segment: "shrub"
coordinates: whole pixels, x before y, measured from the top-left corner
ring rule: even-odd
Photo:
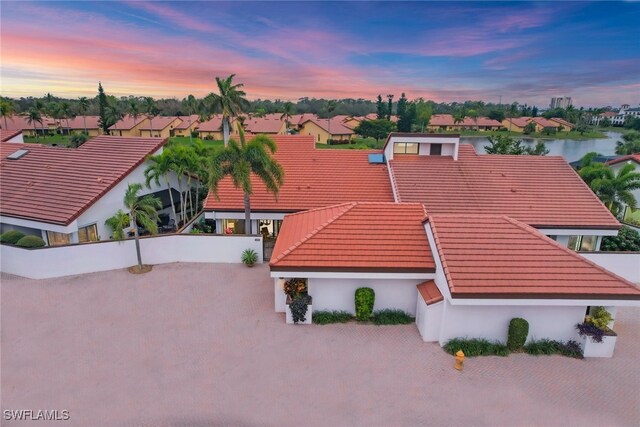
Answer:
[[[519,318],[514,318],[509,322],[507,345],[510,351],[518,351],[522,349],[526,341],[528,334],[529,328],[529,324],[525,319]]]
[[[409,324],[414,322],[414,318],[407,313],[401,310],[390,309],[387,309],[374,312],[371,319],[374,324],[379,325],[388,325],[405,324]]]
[[[462,350],[467,357],[495,355],[504,357],[509,355],[509,350],[507,346],[499,342],[493,342],[483,339],[454,338],[447,342],[443,348],[448,353],[454,355],[457,351]]]
[[[71,145],[76,148],[83,144],[85,142],[89,139],[88,135],[84,133],[74,133],[70,138]]]
[[[544,339],[537,341],[533,341],[525,345],[524,349],[527,354],[536,356],[539,355],[548,355],[557,354],[569,357],[581,359],[583,358],[583,354],[582,349],[578,343],[574,341],[569,341],[565,343],[553,340]]]
[[[307,295],[301,295],[294,298],[289,305],[293,321],[296,325],[299,322],[305,322],[308,305],[311,304],[311,296]]]
[[[364,287],[356,289],[355,294],[355,316],[357,320],[361,321],[365,321],[370,319],[372,315],[373,310],[375,301],[375,293],[373,289]]]
[[[585,336],[590,337],[593,342],[598,343],[602,343],[604,334],[606,332],[592,324],[584,322],[586,323],[581,323],[576,325],[576,329],[577,329],[580,336],[585,337]]]
[[[623,226],[620,230],[617,236],[606,236],[602,238],[601,249],[603,251],[640,251],[640,233],[629,227]]]
[[[603,306],[599,306],[591,309],[591,314],[585,319],[586,323],[589,323],[593,325],[602,330],[608,330],[608,324],[612,321],[612,316]]]
[[[15,230],[10,230],[0,235],[0,242],[5,243],[11,244],[15,244],[21,239],[25,236],[22,232]]]
[[[27,248],[32,248],[41,247],[45,246],[45,243],[43,239],[39,237],[31,235],[27,235],[18,240],[16,244],[17,246]]]
[[[353,319],[353,315],[351,313],[344,311],[318,311],[313,313],[313,323],[324,325],[324,324],[339,323],[345,323]]]
[[[243,263],[248,266],[253,266],[257,261],[258,255],[256,251],[252,249],[247,249],[243,251],[241,258]]]
[[[284,291],[288,298],[292,300],[299,296],[307,294],[307,284],[306,279],[298,278],[294,278],[287,280],[284,284]]]

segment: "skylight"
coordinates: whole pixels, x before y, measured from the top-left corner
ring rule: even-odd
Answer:
[[[26,155],[29,151],[30,150],[24,149],[20,149],[7,156],[7,159],[12,160],[17,160],[21,158]]]

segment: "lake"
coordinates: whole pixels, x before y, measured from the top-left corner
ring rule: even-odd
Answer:
[[[594,151],[606,156],[615,155],[616,142],[621,140],[621,133],[617,132],[605,132],[607,138],[584,140],[580,141],[564,139],[539,139],[524,137],[520,138],[525,144],[534,146],[538,141],[543,141],[549,151],[548,155],[563,156],[567,162],[572,162],[578,160],[583,157],[586,153]],[[467,137],[460,137],[460,142],[472,144],[479,154],[485,154],[484,145],[490,145],[486,137]]]

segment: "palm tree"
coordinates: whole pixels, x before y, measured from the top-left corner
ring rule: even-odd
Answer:
[[[474,109],[470,109],[467,113],[468,116],[474,120],[476,130],[478,130],[478,123],[477,121],[479,116],[477,111]]]
[[[114,215],[105,220],[105,224],[113,230],[111,238],[114,240],[123,240],[125,237],[124,229],[128,227],[130,223],[130,219],[129,215],[120,209]]]
[[[253,192],[251,177],[252,173],[265,184],[267,190],[277,197],[279,189],[283,182],[284,174],[282,167],[271,155],[277,151],[277,146],[272,139],[264,135],[258,135],[246,144],[243,130],[239,125],[238,129],[240,144],[231,139],[228,146],[214,155],[210,167],[209,187],[217,199],[219,182],[226,176],[230,177],[234,186],[238,189],[242,189],[244,196],[245,222],[245,234],[251,234],[250,203],[250,197]]]
[[[161,177],[165,180],[169,194],[174,222],[179,223],[176,213],[175,202],[174,202],[172,189],[170,183],[171,163],[172,161],[170,153],[167,152],[171,149],[165,149],[162,153],[155,156],[151,156],[147,159],[151,164],[144,170],[145,182],[147,188],[151,188],[150,182],[153,180],[157,186],[159,186]]]
[[[83,117],[84,129],[85,134],[88,134],[86,122],[86,112],[88,109],[90,104],[88,98],[86,97],[79,97],[78,102],[78,111],[82,116]]]
[[[629,133],[622,135],[622,141],[617,141],[616,146],[615,153],[619,155],[627,155],[631,154],[640,153],[640,132],[634,131],[630,131]]]
[[[190,143],[193,144],[192,131],[192,123],[191,116],[198,111],[198,102],[194,96],[190,93],[183,101],[183,103],[187,109],[189,126],[189,131]]]
[[[289,133],[290,120],[295,111],[295,107],[293,103],[291,102],[286,102],[283,107],[283,112],[280,118],[280,120],[284,120],[285,121],[286,133]]]
[[[39,114],[40,118],[39,122],[40,122],[42,132],[43,136],[47,134],[45,132],[44,121],[42,115],[45,111],[46,109],[44,103],[39,99],[35,99],[34,103],[32,108],[36,110]]]
[[[75,116],[71,110],[70,104],[68,102],[64,101],[59,105],[59,112],[61,119],[65,119],[67,126],[67,130],[68,134],[70,132],[69,123],[69,118],[75,118]]]
[[[132,117],[134,117],[133,118],[135,122],[140,115],[141,115],[140,110],[140,106],[137,98],[133,97],[131,97],[127,100],[126,107],[126,113]]]
[[[246,93],[242,90],[243,84],[233,84],[234,73],[225,79],[215,77],[219,94],[211,93],[212,108],[221,110],[223,118],[223,128],[224,142],[225,148],[229,142],[230,125],[231,126],[230,120],[243,112],[248,105],[248,101],[245,99]]]
[[[4,120],[4,128],[8,128],[7,119],[12,117],[15,113],[15,105],[10,99],[0,98],[0,115]]]
[[[115,103],[110,103],[106,108],[106,118],[108,123],[113,123],[117,131],[117,123],[123,119],[124,115],[120,109]]]
[[[601,200],[614,215],[619,214],[621,206],[626,205],[634,211],[637,207],[637,202],[632,192],[640,188],[640,173],[635,172],[635,165],[627,163],[616,174],[610,167],[606,166],[603,170],[602,176],[595,179],[591,182],[591,187]]]
[[[37,140],[38,136],[36,127],[36,123],[38,123],[38,122],[42,124],[42,117],[40,111],[33,107],[28,111],[27,120],[27,122],[31,125],[33,125],[34,133]]]
[[[150,122],[151,136],[153,133],[152,118],[160,113],[158,108],[157,108],[155,100],[151,97],[145,97],[143,103],[143,110],[149,119]]]
[[[137,255],[138,269],[142,270],[142,262],[139,241],[138,223],[152,234],[158,233],[158,211],[162,206],[160,199],[151,195],[146,195],[140,198],[138,194],[143,188],[142,184],[136,183],[128,185],[124,198],[124,205],[129,211],[131,222],[134,232],[135,243]]]

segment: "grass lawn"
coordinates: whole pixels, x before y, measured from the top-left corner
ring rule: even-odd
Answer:
[[[460,132],[461,136],[475,136],[484,137],[502,135],[510,136],[516,138],[525,138],[547,139],[552,140],[557,139],[586,140],[602,138],[608,137],[600,130],[596,130],[587,132],[583,134],[575,131],[565,132],[559,132],[551,135],[547,135],[540,133],[534,133],[526,135],[525,134],[511,131],[486,131],[464,130]],[[443,133],[459,133],[457,132],[440,132]]]
[[[357,137],[352,139],[350,144],[337,144],[333,145],[321,144],[316,144],[316,148],[321,149],[356,149],[360,150],[373,149],[382,149],[385,142],[385,140],[376,141],[374,138],[359,138]]]
[[[40,136],[36,138],[34,137],[24,136],[24,141],[27,143],[38,143],[42,144],[51,145],[55,144],[59,146],[63,146],[67,147],[70,146],[70,137],[67,135],[63,135],[55,134],[52,136]]]
[[[615,132],[623,134],[625,134],[632,131],[632,129],[625,128],[620,126],[621,127],[616,127],[612,126],[610,127],[598,127],[597,130],[601,132]]]
[[[221,150],[224,146],[224,142],[221,140],[203,140],[199,138],[192,138],[193,142],[201,142],[207,147],[214,151]],[[182,145],[187,146],[191,143],[189,137],[170,137],[168,146],[175,145],[175,146]]]

